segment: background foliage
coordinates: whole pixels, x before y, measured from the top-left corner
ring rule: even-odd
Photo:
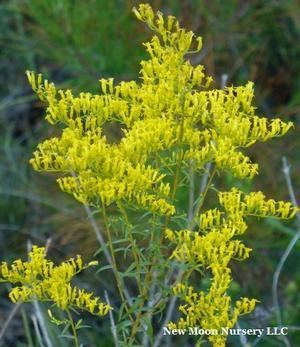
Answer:
[[[43,119],[43,110],[33,95],[27,83],[24,71],[30,69],[42,72],[58,85],[71,87],[75,90],[98,91],[97,78],[112,76],[117,80],[136,79],[139,67],[138,62],[144,55],[141,44],[150,35],[146,28],[134,19],[130,9],[139,1],[103,0],[9,0],[0,3],[0,133],[0,179],[0,248],[1,260],[25,256],[28,239],[41,246],[51,237],[51,254],[61,260],[80,252],[88,261],[98,248],[91,222],[81,205],[59,191],[52,176],[36,174],[29,168],[28,161],[34,147],[43,139],[52,136],[54,131]],[[253,147],[251,155],[260,165],[261,173],[253,183],[234,182],[243,189],[262,190],[278,200],[288,200],[289,196],[282,171],[282,156],[286,156],[291,166],[291,175],[296,194],[299,199],[299,173],[300,47],[300,3],[296,0],[277,1],[199,0],[156,0],[150,2],[154,8],[177,16],[184,27],[189,28],[203,37],[204,47],[200,54],[193,58],[193,63],[202,63],[214,78],[216,87],[220,86],[222,74],[228,74],[228,84],[244,84],[249,80],[254,80],[256,88],[256,103],[260,113],[271,117],[280,116],[284,121],[293,120],[296,128],[281,139]],[[240,324],[256,327],[275,324],[274,311],[271,293],[272,278],[281,256],[297,229],[296,221],[286,224],[273,220],[261,221],[252,224],[246,242],[254,251],[249,261],[239,264],[234,269],[235,284],[233,288],[237,297],[244,293],[263,301],[253,316]],[[299,244],[297,245],[288,260],[281,275],[279,289],[284,324],[294,327],[289,336],[293,347],[300,344],[300,313],[299,301],[300,273],[297,265],[300,260]],[[37,346],[31,318],[35,310],[29,305],[18,312],[5,333],[2,346]],[[83,332],[85,344],[89,346],[113,346],[108,320],[90,320],[86,317],[91,328]],[[81,285],[88,283],[102,295],[105,288],[110,290],[111,282],[105,271],[95,275],[91,270],[80,278]],[[12,309],[12,304],[6,299],[6,289],[2,286],[0,290],[0,330]],[[282,342],[273,337],[257,343],[263,346],[280,346]],[[63,339],[56,337],[56,327],[49,325],[56,346],[65,346]],[[233,178],[228,176],[217,183],[226,188],[233,183]],[[107,130],[117,137],[119,130],[113,127]],[[233,339],[231,346],[239,346],[239,341]],[[101,218],[95,214],[98,224],[101,229]]]

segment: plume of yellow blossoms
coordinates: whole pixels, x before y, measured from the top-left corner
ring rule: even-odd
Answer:
[[[95,315],[102,316],[107,314],[112,308],[108,305],[102,302],[98,297],[94,297],[93,294],[86,291],[75,286],[71,286],[71,281],[73,277],[85,269],[89,267],[97,264],[97,262],[90,262],[85,266],[80,256],[68,260],[57,266],[45,257],[45,248],[34,246],[32,250],[29,254],[29,261],[15,260],[10,267],[5,261],[0,264],[0,282],[7,282],[14,285],[9,294],[11,301],[15,303],[20,301],[25,302],[36,300],[53,303],[62,310],[66,310],[73,308],[87,311]]]
[[[37,96],[47,104],[46,119],[52,124],[61,123],[64,127],[61,136],[49,139],[40,144],[30,162],[35,170],[59,172],[65,175],[57,180],[63,191],[73,194],[79,201],[96,206],[107,205],[121,200],[166,215],[175,214],[175,207],[170,198],[170,188],[169,183],[157,164],[158,153],[168,153],[172,165],[179,147],[183,166],[193,159],[196,169],[201,170],[206,162],[214,162],[219,170],[228,170],[238,177],[253,177],[258,171],[258,167],[239,149],[251,145],[258,141],[263,141],[285,134],[292,125],[278,119],[270,120],[255,115],[255,109],[252,105],[253,93],[253,86],[252,82],[240,87],[229,87],[224,90],[206,90],[211,81],[211,77],[205,77],[203,65],[194,66],[184,57],[188,53],[197,52],[201,49],[202,41],[200,37],[195,38],[193,33],[180,28],[177,20],[171,16],[165,17],[160,13],[154,14],[149,5],[141,4],[138,9],[134,9],[137,18],[145,22],[155,33],[151,41],[144,43],[150,59],[141,62],[140,82],[131,81],[115,84],[112,78],[100,80],[101,94],[84,93],[74,96],[71,90],[57,90],[54,84],[31,72],[27,72],[28,79]],[[120,124],[123,129],[123,136],[120,143],[109,143],[103,133],[103,125],[112,121]]]
[[[50,124],[61,124],[63,129],[61,135],[39,144],[30,162],[35,170],[61,173],[58,183],[62,190],[71,194],[80,201],[97,207],[122,202],[157,213],[170,216],[176,213],[175,202],[170,186],[175,169],[179,160],[183,171],[192,161],[195,169],[202,173],[206,163],[212,162],[218,172],[227,171],[240,178],[253,178],[258,172],[258,165],[245,155],[243,149],[259,141],[264,141],[283,135],[292,127],[292,123],[257,116],[252,102],[254,94],[253,83],[249,82],[244,86],[210,90],[211,77],[205,76],[203,65],[193,66],[185,54],[199,52],[202,46],[202,39],[180,27],[178,21],[172,16],[164,17],[160,12],[154,13],[149,5],[141,4],[134,11],[137,18],[145,23],[154,33],[153,38],[144,44],[150,58],[142,61],[138,82],[134,81],[115,83],[112,78],[100,79],[100,94],[82,93],[75,97],[71,90],[59,90],[39,74],[27,72],[29,82],[40,100],[47,104],[46,117]],[[256,301],[244,298],[231,307],[230,298],[226,292],[231,280],[231,272],[228,264],[231,259],[243,260],[249,256],[250,249],[234,238],[237,234],[242,234],[247,228],[244,217],[248,215],[288,218],[294,215],[295,209],[288,203],[266,200],[261,192],[245,195],[236,190],[219,195],[220,202],[225,212],[217,209],[208,211],[199,217],[200,228],[199,232],[187,230],[175,231],[167,230],[167,237],[177,245],[173,257],[184,262],[192,262],[211,271],[212,277],[211,287],[208,293],[197,293],[191,288],[180,284],[173,290],[188,303],[179,308],[186,318],[179,321],[178,326],[189,326],[198,325],[204,328],[230,327],[234,325],[239,315],[252,311]],[[110,122],[119,122],[124,134],[118,143],[110,143],[104,134],[103,127]],[[218,336],[209,338],[215,347],[225,346],[225,337]]]
[[[212,276],[211,283],[208,293],[201,291],[197,293],[192,287],[179,283],[173,288],[174,294],[179,296],[187,303],[179,307],[180,312],[184,315],[177,324],[170,322],[169,327],[173,329],[177,327],[181,329],[192,327],[200,327],[204,329],[216,329],[220,334],[208,336],[214,347],[224,347],[227,339],[221,332],[221,328],[232,328],[236,323],[239,316],[254,310],[257,299],[240,298],[232,307],[230,296],[226,292],[231,284],[231,270],[228,263],[232,260],[244,260],[248,258],[251,249],[247,247],[239,240],[233,239],[237,235],[243,234],[247,228],[244,218],[248,216],[267,217],[274,217],[282,219],[286,219],[294,217],[298,209],[288,202],[276,202],[272,200],[266,200],[262,192],[253,192],[247,195],[234,188],[229,192],[219,192],[219,203],[223,206],[224,212],[216,208],[207,211],[200,215],[198,232],[187,230],[176,231],[166,230],[166,237],[177,245],[172,256],[182,262],[194,264],[202,270],[210,270]]]

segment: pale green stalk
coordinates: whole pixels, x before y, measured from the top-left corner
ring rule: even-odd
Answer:
[[[66,309],[67,316],[68,316],[71,327],[71,328],[73,335],[74,339],[75,347],[79,347],[79,344],[77,332],[74,322],[74,321],[70,312],[69,309]]]
[[[115,253],[112,240],[111,231],[109,227],[108,221],[106,213],[106,209],[104,204],[102,204],[102,208],[103,220],[104,222],[107,235],[108,243],[112,259],[112,266],[114,274],[116,279],[117,285],[121,300],[124,305],[126,311],[127,311],[129,317],[133,322],[134,320],[129,310],[129,308],[126,300],[124,294],[124,286],[122,278],[120,276],[117,265],[115,255]]]

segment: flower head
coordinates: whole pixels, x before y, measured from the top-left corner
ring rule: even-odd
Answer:
[[[29,261],[23,261],[19,259],[14,261],[10,267],[5,261],[0,264],[0,282],[10,282],[13,286],[9,294],[11,301],[15,303],[20,301],[25,302],[36,300],[51,302],[59,308],[63,310],[74,308],[87,311],[93,314],[101,316],[106,315],[112,308],[108,305],[102,302],[98,297],[94,297],[91,293],[70,284],[73,277],[88,267],[96,265],[95,261],[84,265],[81,257],[72,258],[64,262],[59,265],[55,265],[52,261],[46,258],[44,247],[33,246],[32,251],[29,252]]]
[[[61,136],[47,140],[39,145],[30,162],[35,170],[58,172],[63,175],[57,180],[62,190],[71,194],[82,203],[98,206],[111,204],[115,202],[122,201],[165,215],[175,214],[175,207],[170,195],[170,179],[165,172],[172,172],[179,154],[184,167],[193,159],[196,169],[201,170],[207,162],[214,162],[219,171],[226,170],[238,177],[252,177],[258,173],[258,165],[252,162],[240,149],[264,140],[283,135],[293,126],[278,119],[270,120],[256,115],[252,102],[254,94],[253,83],[249,82],[245,86],[229,87],[223,90],[207,90],[212,80],[210,76],[206,76],[202,65],[194,66],[185,57],[187,53],[193,53],[201,50],[202,40],[191,32],[181,28],[177,20],[172,16],[165,17],[159,12],[155,14],[148,4],[141,4],[133,11],[138,19],[146,23],[154,33],[153,38],[144,44],[150,58],[141,61],[140,82],[132,81],[115,84],[112,78],[100,79],[100,93],[94,95],[90,93],[80,93],[77,97],[69,90],[59,90],[40,75],[32,72],[27,72],[28,79],[37,96],[47,105],[46,118],[51,124],[61,123],[64,127]],[[119,143],[109,143],[103,132],[103,127],[110,122],[118,122],[124,131]],[[162,162],[158,160],[162,154],[169,160]],[[163,166],[167,166],[167,170],[161,170]]]

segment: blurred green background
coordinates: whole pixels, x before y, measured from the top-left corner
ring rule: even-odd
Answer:
[[[113,76],[116,81],[138,79],[139,61],[146,56],[141,43],[152,35],[142,23],[135,20],[130,9],[140,1],[112,0],[12,0],[0,2],[0,181],[0,260],[11,260],[26,254],[28,240],[41,246],[51,237],[50,254],[60,260],[80,252],[87,261],[97,251],[98,247],[90,222],[83,207],[59,190],[52,175],[34,173],[27,162],[34,148],[42,139],[52,136],[56,130],[43,120],[43,106],[36,99],[28,85],[25,75],[27,69],[41,72],[60,87],[72,88],[75,92],[82,91],[98,92],[98,78]],[[290,200],[282,169],[282,157],[286,156],[291,167],[291,176],[296,195],[299,200],[300,184],[300,139],[299,135],[300,93],[300,2],[296,0],[273,1],[269,0],[164,0],[149,1],[154,8],[178,17],[182,25],[203,37],[204,47],[200,53],[192,58],[192,63],[205,65],[207,73],[214,77],[214,87],[220,87],[222,75],[228,74],[228,85],[245,84],[249,79],[255,82],[256,97],[255,101],[259,114],[294,122],[295,128],[283,138],[253,146],[250,153],[251,158],[260,164],[260,175],[252,182],[237,181],[227,175],[218,181],[219,186],[229,187],[235,184],[246,190],[263,190],[266,195],[278,200]],[[233,271],[234,275],[233,295],[255,297],[262,302],[253,315],[240,322],[243,327],[259,327],[276,325],[271,287],[273,275],[281,256],[299,227],[295,221],[284,223],[273,220],[259,221],[253,221],[245,243],[254,249],[250,261],[234,265]],[[296,244],[285,265],[279,283],[279,297],[284,325],[291,327],[288,338],[291,346],[300,346],[300,245]],[[0,345],[7,347],[38,346],[31,318],[33,307],[25,304],[17,313],[6,330]],[[82,332],[86,346],[113,346],[108,320],[93,321],[86,317],[91,328]],[[101,294],[112,285],[105,279],[106,273],[94,274],[90,271],[78,279],[83,286],[90,286]],[[0,288],[0,331],[11,312],[13,306],[7,298],[7,289],[3,284]],[[273,337],[267,337],[255,342],[259,346],[284,346],[283,342]],[[57,336],[57,328],[51,325],[49,329],[56,347],[66,346],[65,340]],[[240,346],[241,342],[233,338],[229,346]],[[174,346],[181,345],[178,339],[173,341]]]

